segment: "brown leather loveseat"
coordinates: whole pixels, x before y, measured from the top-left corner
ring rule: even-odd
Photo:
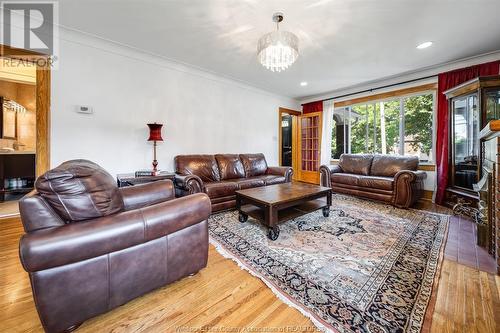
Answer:
[[[20,256],[23,267],[29,274],[35,304],[45,332],[70,331],[87,319],[108,311],[152,290],[194,273],[206,266],[208,255],[208,231],[207,220],[211,210],[209,198],[204,194],[197,194],[178,199],[174,198],[174,184],[169,180],[118,189],[112,176],[93,162],[82,160],[75,160],[66,162],[39,177],[36,182],[37,191],[22,199],[19,204],[22,222],[26,233],[20,240]]]
[[[290,182],[292,177],[293,171],[292,167],[268,167],[264,154],[217,154],[215,155],[182,155],[176,156],[174,161],[175,165],[177,194],[180,196],[200,192],[205,193],[210,197],[213,212],[234,208],[236,204],[235,191],[249,188]]]
[[[342,154],[338,165],[321,165],[320,170],[321,186],[331,187],[333,192],[364,197],[388,203],[401,208],[407,208],[413,205],[422,195],[423,181],[426,177],[426,173],[422,171],[417,171],[419,162],[418,158],[413,156],[378,155],[364,154]]]

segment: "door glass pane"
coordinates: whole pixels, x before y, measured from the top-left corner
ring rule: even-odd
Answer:
[[[433,124],[433,94],[427,94],[425,95],[413,96],[405,99],[404,102],[405,127],[404,136],[404,155],[418,156],[421,162],[431,162],[433,154],[432,152]]]
[[[319,124],[320,120],[319,116],[302,116],[300,120],[301,126],[301,164],[302,170],[307,171],[315,171],[319,170],[319,165],[320,161],[319,156]]]
[[[472,185],[477,181],[477,161],[479,149],[478,145],[479,119],[476,96],[471,96],[464,98],[453,101],[453,120],[454,130],[453,135],[455,174],[455,186],[462,187],[468,189],[473,189]]]

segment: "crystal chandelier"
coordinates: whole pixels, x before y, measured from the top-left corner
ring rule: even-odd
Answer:
[[[266,34],[259,39],[258,44],[258,57],[261,64],[268,69],[274,72],[280,72],[285,70],[295,62],[298,57],[298,47],[299,41],[297,36],[290,32],[279,30],[279,23],[283,21],[283,13],[275,13],[273,16],[273,21],[276,22],[277,30]]]

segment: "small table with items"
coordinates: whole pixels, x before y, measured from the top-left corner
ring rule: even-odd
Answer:
[[[156,181],[168,179],[174,181],[175,177],[175,173],[169,172],[160,172],[156,175],[151,175],[139,176],[134,173],[120,174],[117,175],[117,181],[118,187],[132,186],[140,184],[148,183]]]

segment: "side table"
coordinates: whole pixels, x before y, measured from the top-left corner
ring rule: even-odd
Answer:
[[[161,172],[154,176],[143,176],[135,177],[135,173],[117,174],[117,183],[118,187],[132,186],[161,180],[169,179],[174,182],[175,174],[171,172]]]

